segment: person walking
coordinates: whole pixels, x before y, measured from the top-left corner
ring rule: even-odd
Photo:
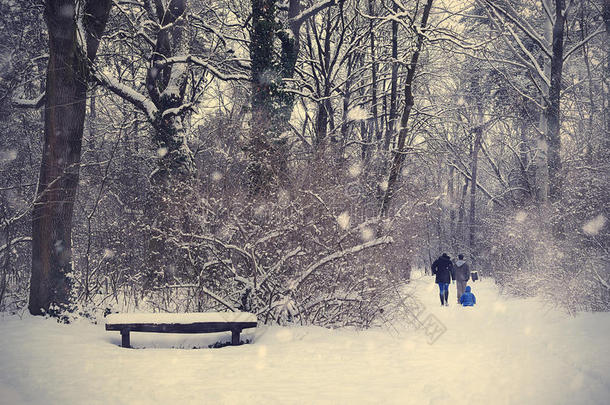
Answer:
[[[452,279],[455,280],[455,276],[452,262],[449,256],[444,252],[432,265],[432,273],[436,276],[435,283],[439,285],[441,305],[448,306],[448,287]]]
[[[464,259],[464,257],[462,254],[458,254],[458,259],[455,264],[455,279],[457,283],[457,298],[459,303],[460,298],[464,293],[468,282],[470,278],[470,270],[468,265]]]

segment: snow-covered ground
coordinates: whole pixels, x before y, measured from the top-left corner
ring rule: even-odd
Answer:
[[[447,330],[431,345],[423,327],[416,331],[398,323],[367,331],[325,329],[316,327],[258,328],[256,333],[242,333],[242,339],[254,339],[254,343],[237,347],[206,349],[221,336],[230,340],[230,333],[215,335],[178,335],[132,333],[131,344],[143,350],[120,349],[120,333],[105,331],[103,326],[82,322],[66,326],[36,317],[0,316],[0,404],[327,404],[495,404],[607,404],[610,396],[610,313],[582,314],[572,318],[535,300],[501,297],[491,279],[472,284],[478,305],[474,308],[460,308],[455,303],[455,286],[451,286],[450,307],[441,309],[436,288],[431,277],[420,277],[404,289],[415,293],[424,308],[421,317],[435,316]],[[181,350],[176,348],[206,347],[200,350]]]

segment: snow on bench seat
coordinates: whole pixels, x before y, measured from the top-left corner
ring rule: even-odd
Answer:
[[[204,313],[129,313],[111,314],[106,317],[106,324],[129,324],[144,323],[157,324],[172,323],[189,324],[205,322],[257,322],[256,315],[245,312],[208,312]]]
[[[122,347],[130,347],[130,332],[184,333],[208,333],[228,331],[232,331],[232,345],[239,345],[239,336],[242,330],[248,328],[253,328],[257,326],[257,320],[254,314],[242,312],[210,312],[208,313],[132,313],[112,314],[107,316],[105,329],[109,331],[120,331],[122,336]]]

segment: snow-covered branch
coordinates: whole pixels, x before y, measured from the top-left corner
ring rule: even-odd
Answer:
[[[289,20],[289,23],[294,25],[299,26],[306,20],[317,13],[326,8],[334,5],[338,2],[335,0],[327,0],[319,3],[315,4],[308,8],[300,12],[300,13]],[[340,3],[344,0],[339,0]]]
[[[485,3],[491,7],[496,10],[497,14],[501,14],[505,17],[522,31],[545,53],[548,58],[552,57],[551,51],[547,45],[542,37],[538,35],[530,25],[524,20],[519,19],[512,14],[508,12],[501,7],[495,2],[489,0],[485,0]]]
[[[520,38],[508,24],[504,24],[502,17],[498,11],[494,7],[492,11],[495,16],[504,26],[510,35],[510,36],[517,44],[521,52],[519,52],[507,38],[503,37],[505,43],[512,51],[515,56],[535,74],[550,87],[550,78],[545,74],[544,70],[540,65],[537,59],[527,48],[523,43]],[[494,17],[490,14],[489,14],[490,18]]]
[[[131,103],[145,114],[151,123],[155,121],[158,110],[151,100],[150,100],[145,96],[128,86],[120,82],[115,78],[105,74],[98,70],[95,70],[93,74],[94,79],[102,85],[120,97]]]
[[[24,236],[22,237],[18,237],[11,240],[10,243],[0,246],[0,254],[4,254],[3,253],[9,246],[13,246],[13,245],[25,242],[31,242],[32,238],[28,236]]]
[[[501,207],[504,207],[504,204],[502,203],[495,197],[484,187],[477,181],[476,187],[486,195],[489,199],[491,201]],[[461,168],[454,164],[450,164],[451,167],[453,167],[468,180],[471,181],[472,179],[471,175]]]
[[[563,61],[566,61],[572,54],[583,46],[593,38],[598,35],[605,32],[605,28],[603,24],[601,24],[597,29],[571,48],[571,49],[566,52],[563,58]]]
[[[384,236],[384,237],[375,239],[348,249],[336,252],[324,257],[311,265],[306,269],[300,277],[291,284],[292,289],[297,289],[303,281],[304,281],[314,272],[322,266],[326,264],[349,255],[374,247],[393,243],[393,238],[389,236]]]
[[[12,102],[16,107],[37,109],[40,108],[45,104],[46,97],[44,92],[34,99],[13,98]]]
[[[184,112],[193,108],[193,104],[191,103],[186,103],[179,106],[179,107],[167,109],[163,111],[162,117],[164,118],[172,116],[179,116]]]
[[[199,290],[213,299],[223,305],[230,310],[234,312],[238,312],[238,309],[236,308],[224,299],[206,288],[200,285],[196,284],[177,284],[173,285],[165,285],[156,289],[169,288],[175,288],[173,289],[182,288],[195,288]]]
[[[249,77],[245,75],[233,74],[227,74],[222,72],[216,67],[211,63],[199,57],[191,55],[186,55],[182,56],[178,56],[169,58],[156,62],[156,66],[160,68],[169,64],[192,63],[196,65],[204,68],[208,70],[212,75],[221,80],[227,81],[232,80],[237,80],[248,81]]]

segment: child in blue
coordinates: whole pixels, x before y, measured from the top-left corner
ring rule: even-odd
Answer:
[[[462,306],[474,306],[476,303],[476,299],[475,295],[471,292],[471,287],[467,286],[464,293],[460,298],[459,301]]]

